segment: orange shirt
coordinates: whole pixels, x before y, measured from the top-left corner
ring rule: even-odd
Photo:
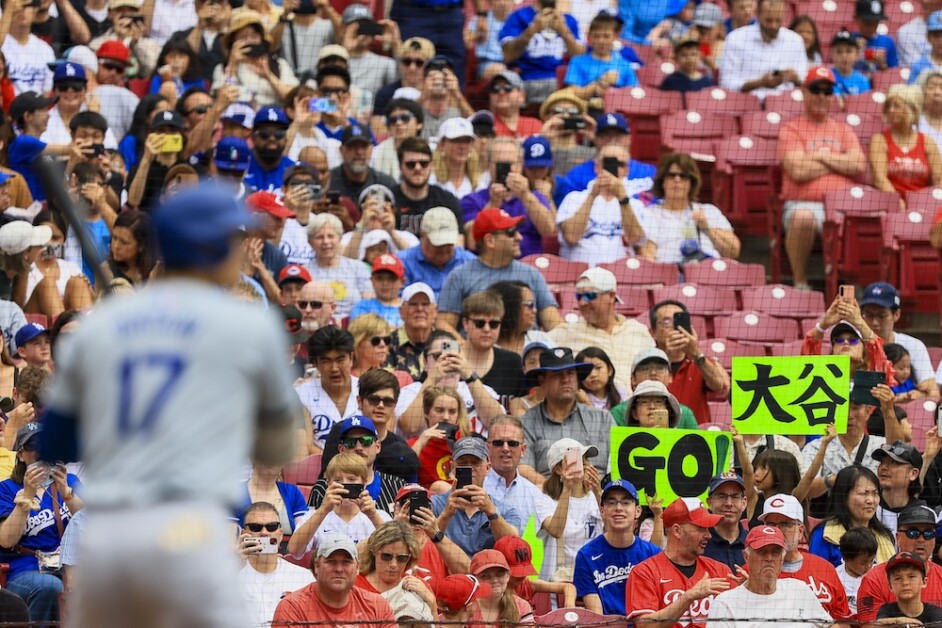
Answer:
[[[538,119],[521,115],[518,117],[516,133],[507,126],[499,117],[495,116],[494,130],[497,137],[508,137],[518,139],[522,139],[539,133],[544,123]]]
[[[841,154],[861,149],[860,143],[850,126],[829,118],[823,123],[814,122],[803,114],[785,123],[780,132],[777,152],[780,161],[788,154],[798,150],[810,154],[824,151]],[[795,182],[783,170],[783,182],[782,197],[786,200],[803,200],[823,203],[826,192],[847,188],[853,184],[853,180],[842,175],[832,172],[805,182]]]
[[[275,610],[272,627],[286,626],[288,622],[303,622],[308,621],[331,622],[332,628],[360,628],[362,621],[372,621],[387,622],[370,624],[374,628],[399,628],[394,618],[394,614],[389,604],[381,595],[356,588],[351,588],[347,604],[341,608],[333,608],[325,605],[318,595],[318,584],[315,582],[284,597]]]

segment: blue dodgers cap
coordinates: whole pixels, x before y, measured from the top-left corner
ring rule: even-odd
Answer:
[[[899,294],[896,288],[890,284],[885,282],[877,282],[869,284],[865,289],[859,304],[861,308],[867,305],[875,305],[894,310],[900,307],[900,299]]]
[[[216,167],[223,170],[244,171],[248,169],[249,163],[250,147],[244,139],[228,136],[220,139],[214,150],[213,156],[213,160]]]
[[[158,206],[154,211],[152,217],[155,236],[167,268],[200,268],[211,267],[223,261],[230,252],[233,235],[256,223],[241,201],[234,198],[230,190],[211,182],[203,182],[196,186],[185,189]]]
[[[67,61],[58,65],[54,71],[53,81],[54,83],[70,81],[82,81],[87,82],[87,78],[85,70],[83,66],[70,61]]]
[[[20,328],[16,333],[14,339],[15,346],[18,348],[35,339],[41,335],[49,333],[46,327],[37,323],[28,323]]]
[[[358,122],[354,122],[344,128],[341,135],[341,145],[346,146],[352,142],[359,141],[371,144],[372,140],[369,129],[364,125]]]
[[[619,489],[626,491],[635,502],[639,501],[638,492],[632,483],[623,479],[617,479],[606,484],[602,491],[600,499],[603,500],[608,492],[612,490]]]
[[[535,135],[527,138],[523,143],[523,148],[524,154],[523,163],[524,167],[553,167],[553,157],[549,141],[544,137]]]
[[[274,107],[264,107],[255,114],[253,122],[253,129],[264,124],[277,125],[286,127],[290,126],[290,122],[286,114],[282,109]]]
[[[938,31],[942,31],[942,11],[938,11],[931,13],[927,22],[927,31],[930,32]]]
[[[596,120],[597,124],[596,133],[602,132],[607,130],[614,129],[619,130],[626,134],[630,133],[629,125],[627,119],[621,113],[613,112],[611,113],[604,113],[598,116]]]
[[[346,419],[341,423],[340,432],[340,436],[342,437],[348,432],[354,429],[360,429],[365,430],[371,433],[376,437],[379,437],[373,421],[367,417],[360,415],[355,415]]]

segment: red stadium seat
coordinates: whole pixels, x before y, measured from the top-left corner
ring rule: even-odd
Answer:
[[[648,66],[653,64],[656,62],[663,60],[662,51],[664,49],[655,46],[632,43],[629,43],[622,41],[623,46],[630,47],[641,61],[644,66]]]
[[[886,280],[898,289],[905,310],[930,313],[937,313],[940,296],[938,274],[940,258],[938,250],[932,247],[929,242],[929,232],[931,225],[931,217],[913,211],[888,213],[883,217],[883,232],[884,238],[882,263]]]
[[[711,422],[700,424],[700,429],[707,430],[714,426],[721,431],[727,431],[731,428],[732,415],[732,411],[730,402],[709,401],[708,404],[710,412]]]
[[[289,554],[284,555],[282,558],[288,562],[306,569],[311,569],[311,561],[313,550],[308,552],[299,558],[296,558]]]
[[[713,318],[720,315],[724,315],[737,309],[736,295],[733,291],[707,286],[699,287],[692,283],[686,283],[660,288],[653,290],[653,299],[655,303],[665,300],[676,300],[684,303],[691,315],[703,316],[706,320],[708,337],[714,337]]]
[[[746,264],[727,259],[707,259],[699,263],[686,265],[684,270],[686,282],[728,289],[733,289],[740,293],[745,289],[765,285],[765,268],[760,264]]]
[[[536,627],[557,627],[578,628],[582,626],[596,628],[627,628],[628,622],[624,616],[612,615],[604,615],[581,608],[562,608],[534,617]]]
[[[716,163],[713,170],[712,203],[722,209],[738,233],[745,235],[767,236],[768,198],[772,191],[767,168],[777,162],[776,141],[742,135],[720,140],[716,145]]]
[[[901,405],[907,414],[907,419],[911,426],[915,437],[916,432],[924,432],[932,427],[936,426],[937,409],[937,405],[934,401],[927,399],[920,399]]]
[[[928,350],[930,360],[933,368],[937,369],[939,365],[942,360],[942,347],[927,347],[927,352]]]
[[[738,123],[734,116],[719,113],[685,110],[662,116],[660,122],[663,151],[687,153],[698,162],[702,182],[699,197],[700,202],[712,202],[712,173],[716,159],[716,143],[738,132]]]
[[[730,91],[720,87],[714,87],[692,92],[685,93],[685,109],[705,113],[732,115],[738,117],[761,110],[761,101],[753,94],[735,91]]]
[[[873,136],[881,132],[885,127],[882,117],[872,115],[860,114],[852,112],[840,114],[831,117],[840,122],[844,122],[853,129],[865,152]]]
[[[852,16],[846,4],[830,0],[799,0],[795,6],[796,15],[809,15],[814,19],[820,43],[822,58],[826,60],[829,59],[829,47],[831,39],[838,31],[852,26]]]
[[[677,266],[673,264],[665,264],[654,262],[641,258],[627,258],[616,262],[600,264],[599,267],[607,269],[614,274],[619,285],[626,285],[638,287],[644,286],[653,288],[679,283],[679,272]]]
[[[790,340],[786,342],[774,344],[771,347],[771,356],[796,356],[800,355],[804,340]],[[822,350],[822,354],[828,354],[830,351],[828,341],[827,350]]]
[[[749,343],[764,346],[769,348],[774,344],[794,340],[797,336],[797,324],[794,320],[777,318],[758,312],[741,312],[734,312],[728,317],[720,317],[715,319],[714,323],[717,336],[735,340],[745,344]]]
[[[317,481],[320,475],[322,454],[312,454],[300,460],[291,463],[285,466],[282,470],[282,477],[284,482],[299,485],[314,485]]]
[[[906,195],[906,207],[907,211],[915,211],[928,216],[927,219],[931,222],[936,214],[942,207],[942,187],[929,187],[921,190],[910,192]]]
[[[896,68],[889,68],[885,71],[877,72],[871,79],[871,86],[873,90],[886,93],[892,85],[907,84],[910,74],[910,68],[906,67],[898,67]],[[897,4],[892,2],[885,5],[888,11],[890,6]]]
[[[899,210],[899,196],[894,192],[886,192],[864,186],[853,186],[847,189],[829,192],[825,196],[825,222],[822,236],[825,266],[825,294],[828,301],[836,296],[839,281],[852,284],[865,285],[882,279],[884,275],[881,265],[881,252],[883,248],[883,234],[882,217],[888,212],[896,214]]]
[[[538,269],[552,289],[560,291],[575,283],[579,276],[588,268],[588,263],[572,261],[550,254],[543,253],[528,255],[519,261]]]
[[[605,97],[605,111],[619,111],[628,118],[632,133],[632,155],[634,159],[649,162],[657,162],[661,154],[661,139],[659,121],[661,115],[680,110],[683,106],[680,92],[665,92],[649,87],[633,87],[607,90]]]
[[[48,318],[45,314],[39,313],[26,313],[25,316],[28,323],[33,323],[41,325],[48,328],[49,326],[49,322]]]
[[[776,112],[782,115],[783,119],[787,119],[804,113],[803,93],[801,89],[794,90],[770,95],[764,101],[764,108],[766,112]]]
[[[636,73],[640,85],[659,89],[665,78],[675,72],[676,66],[673,62],[664,60],[656,60],[639,69]]]
[[[701,347],[707,355],[716,358],[728,372],[732,367],[732,358],[737,357],[756,357],[765,355],[765,351],[758,348],[757,345],[743,344],[736,341],[723,338],[714,338],[700,343]]]
[[[779,284],[773,284],[744,290],[742,294],[743,302],[743,309],[759,311],[778,318],[789,318],[799,320],[818,316],[826,310],[823,293],[815,291],[803,291]]]
[[[765,111],[749,113],[742,116],[741,121],[742,133],[744,135],[777,141],[783,124],[792,116],[787,116],[782,114],[777,111],[770,110]]]
[[[886,98],[885,93],[878,91],[872,91],[861,94],[848,96],[844,97],[844,112],[857,114],[862,117],[866,116],[882,119],[883,113],[882,108]]]

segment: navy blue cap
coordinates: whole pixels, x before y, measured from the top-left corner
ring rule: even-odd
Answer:
[[[527,138],[523,143],[523,149],[524,153],[523,162],[524,167],[553,167],[553,157],[549,141],[544,137],[535,135]]]
[[[358,122],[354,122],[344,128],[341,137],[341,145],[346,145],[349,143],[357,141],[362,141],[368,143],[373,143],[369,129],[364,125]]]
[[[348,432],[354,429],[362,429],[372,433],[375,437],[379,437],[374,423],[370,418],[360,415],[355,415],[346,419],[341,423],[340,432],[340,436],[342,437]]]
[[[877,282],[869,284],[865,289],[863,296],[859,302],[860,308],[871,304],[894,310],[900,307],[901,302],[897,289],[889,283],[883,282]]]
[[[738,485],[743,490],[745,490],[745,484],[742,478],[736,473],[729,472],[716,475],[712,477],[709,485],[708,494],[712,495],[721,485],[728,483],[733,483]]]
[[[155,130],[161,127],[171,127],[177,130],[184,130],[184,123],[181,115],[174,110],[165,110],[158,113],[154,118],[150,126],[150,130]]]
[[[627,134],[631,132],[627,120],[621,113],[614,112],[610,113],[604,113],[597,117],[597,124],[596,133],[602,132],[611,129],[617,129]]]
[[[183,269],[212,267],[223,261],[229,254],[234,234],[254,225],[255,221],[242,202],[234,198],[231,190],[209,181],[184,189],[156,208],[152,215],[154,231],[166,267]]]
[[[244,171],[248,169],[249,163],[250,148],[247,142],[243,139],[231,136],[227,136],[220,139],[214,150],[213,156],[213,160],[217,168],[224,170]]]
[[[83,81],[87,82],[87,78],[85,70],[83,66],[79,64],[69,61],[67,61],[58,65],[54,71],[53,81],[54,83],[70,81]]]
[[[43,334],[48,334],[49,333],[45,326],[37,323],[28,323],[20,328],[16,333],[14,338],[14,342],[17,348],[21,347]]]
[[[600,499],[604,500],[605,497],[608,492],[615,489],[621,489],[627,492],[635,502],[639,501],[638,492],[632,483],[623,479],[617,479],[611,481],[604,486]]]
[[[253,123],[253,129],[263,124],[276,125],[287,127],[290,126],[290,122],[286,114],[282,109],[274,107],[264,107],[256,112]]]

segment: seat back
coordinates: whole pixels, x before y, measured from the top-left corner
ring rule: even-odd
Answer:
[[[776,141],[742,135],[719,140],[715,146],[716,163],[713,172],[713,204],[726,210],[726,215],[738,233],[748,235],[767,235],[768,196],[773,192],[767,169],[777,162]]]
[[[562,608],[534,617],[535,627],[540,628],[566,627],[571,628],[589,627],[596,628],[626,628],[628,624],[627,620],[624,616],[599,614],[584,608]]]
[[[710,338],[714,336],[713,318],[737,309],[738,305],[735,292],[711,286],[704,286],[700,287],[691,283],[686,283],[656,289],[652,291],[654,303],[666,300],[674,300],[684,303],[690,314],[704,317],[707,324],[707,333]]]
[[[599,267],[609,270],[614,274],[619,285],[627,285],[639,287],[657,287],[675,284],[679,282],[679,271],[676,265],[653,262],[642,258],[626,258],[616,262],[600,264]]]
[[[736,91],[730,91],[720,87],[713,87],[685,94],[685,109],[695,111],[729,115],[740,117],[748,113],[761,111],[761,102],[754,94]]]
[[[528,255],[519,261],[538,269],[548,284],[559,285],[573,284],[584,271],[588,269],[588,263],[573,261],[551,254],[542,253]]]
[[[797,336],[797,322],[790,319],[775,318],[765,314],[753,311],[746,312],[741,311],[732,313],[727,317],[719,317],[714,320],[716,335],[744,343],[759,344],[770,349],[773,344],[794,340]]]
[[[795,89],[790,91],[769,95],[764,101],[764,110],[767,112],[777,112],[785,119],[797,116],[802,114],[804,110],[803,97],[803,93],[801,89]]]
[[[883,265],[887,272],[887,280],[897,288],[906,310],[930,313],[936,313],[940,295],[938,274],[940,258],[938,250],[931,246],[929,239],[929,233],[931,226],[931,216],[925,216],[913,210],[905,213],[887,213],[883,218],[884,248]]]
[[[756,345],[746,344],[742,344],[737,341],[724,338],[713,338],[705,342],[701,341],[701,347],[705,348],[705,353],[709,356],[716,358],[728,372],[732,367],[732,359],[735,357],[760,357],[765,356],[765,351]]]
[[[312,454],[300,460],[291,463],[285,466],[282,470],[282,477],[285,482],[298,485],[298,484],[311,485],[315,484],[320,476],[321,466],[321,454]]]
[[[764,139],[777,141],[783,124],[792,116],[781,113],[774,110],[763,111],[744,114],[741,119],[741,126],[743,135],[755,137],[760,137]]]
[[[605,97],[605,111],[618,111],[628,118],[632,133],[632,156],[637,160],[656,163],[660,157],[662,144],[659,121],[661,115],[680,110],[682,106],[682,98],[679,92],[665,92],[649,86],[645,87],[636,87],[607,90]]]
[[[686,265],[684,269],[685,278],[687,282],[727,289],[732,289],[740,293],[745,289],[765,285],[765,268],[760,264],[746,264],[727,259],[706,259],[699,263]],[[738,300],[741,306],[741,294]]]
[[[779,284],[773,284],[742,290],[743,310],[752,310],[761,312],[780,318],[804,319],[822,314],[825,310],[825,301],[823,293],[815,291],[807,291],[797,290],[792,287]]]

